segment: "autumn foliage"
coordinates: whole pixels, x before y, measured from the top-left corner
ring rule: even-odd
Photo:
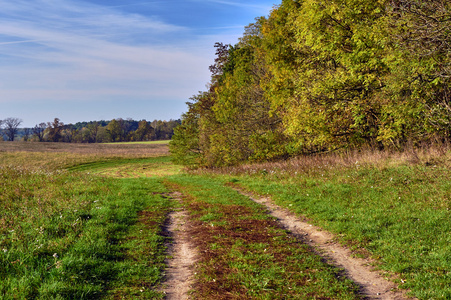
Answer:
[[[193,97],[171,144],[171,150],[177,162],[193,166],[216,166],[233,165],[246,161],[263,161],[305,154],[365,147],[402,149],[405,145],[433,141],[448,141],[451,135],[451,3],[443,0],[422,1],[418,0],[380,1],[358,0],[284,0],[281,5],[274,8],[268,17],[257,18],[255,23],[248,26],[237,45],[216,44],[217,58],[210,68],[212,75],[208,90]]]

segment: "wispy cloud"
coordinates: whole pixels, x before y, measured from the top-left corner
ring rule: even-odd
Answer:
[[[212,62],[214,53],[213,44],[217,41],[231,42],[238,37],[241,29],[236,20],[218,23],[207,23],[197,17],[195,26],[174,21],[174,15],[157,15],[158,10],[175,11],[182,3],[185,7],[196,4],[205,8],[205,2],[194,0],[140,1],[121,5],[105,6],[77,0],[0,0],[0,101],[2,108],[0,118],[19,115],[13,111],[23,111],[28,106],[38,107],[37,103],[67,103],[70,108],[84,102],[106,102],[116,99],[117,117],[121,111],[126,111],[131,102],[149,106],[140,110],[160,111],[182,106],[189,97],[198,91],[204,89],[209,77],[208,65]],[[234,1],[206,0],[221,5],[255,8],[263,5],[243,4]],[[178,14],[183,17],[187,13],[180,8]],[[192,22],[194,17],[188,15],[187,20]],[[174,100],[182,105],[173,105]],[[163,103],[171,103],[169,108]],[[133,6],[143,8],[134,10]],[[131,9],[120,9],[127,6]],[[176,116],[182,113],[177,111]]]
[[[272,7],[272,5],[258,3],[258,1],[251,1],[241,2],[237,1],[217,0],[204,0],[204,1],[226,5],[256,10],[266,14],[269,12]],[[257,17],[259,16],[254,16]]]
[[[177,36],[189,29],[134,14],[127,14],[111,9],[94,5],[79,6],[77,3],[69,1],[57,1],[61,5],[56,6],[53,0],[40,0],[26,6],[23,0],[13,5],[9,2],[1,12],[0,34],[3,38],[16,39],[15,41],[0,41],[0,56],[9,57],[11,68],[0,70],[2,78],[10,77],[10,86],[23,90],[30,86],[39,86],[47,93],[51,86],[76,86],[81,89],[93,91],[96,87],[104,92],[111,86],[123,86],[125,93],[143,93],[133,82],[147,82],[147,86],[158,85],[171,80],[179,79],[195,68],[194,64],[205,64],[205,59],[199,54],[168,49],[174,43],[167,39],[164,45],[157,42],[159,36],[171,34]],[[167,90],[169,96],[182,96],[174,94],[177,89]],[[30,97],[36,97],[38,90],[30,90]],[[21,80],[14,83],[13,74],[20,76]],[[13,99],[2,97],[1,101],[13,101]],[[27,65],[27,70],[20,69],[20,65]],[[111,88],[112,93],[118,93],[117,88]],[[143,31],[145,29],[147,37],[142,39]],[[141,89],[149,91],[145,85]],[[36,6],[41,8],[34,13]],[[25,96],[23,92],[15,94]],[[1,6],[7,1],[0,1]],[[132,89],[126,88],[133,85]],[[24,43],[28,44],[25,48]]]

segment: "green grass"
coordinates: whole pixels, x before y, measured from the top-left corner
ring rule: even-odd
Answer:
[[[451,299],[451,180],[451,170],[447,168],[421,165],[403,165],[378,168],[368,165],[345,168],[325,168],[291,177],[282,176],[275,171],[265,175],[240,177],[238,183],[250,190],[265,195],[270,195],[278,204],[310,219],[316,224],[337,234],[343,242],[351,246],[357,253],[370,255],[379,261],[379,268],[398,274],[398,282],[402,288],[410,289],[415,296],[421,299]]]
[[[348,280],[340,276],[339,270],[326,264],[308,247],[286,233],[266,212],[261,206],[227,186],[225,181],[209,177],[193,176],[174,176],[167,179],[170,188],[182,191],[185,196],[184,202],[193,219],[192,240],[196,243],[198,250],[202,254],[196,268],[197,280],[193,293],[194,299],[297,299],[301,297],[307,299],[358,299],[355,286]]]
[[[173,204],[163,195],[168,191],[158,179],[122,179],[104,178],[77,172],[34,170],[28,170],[24,168],[0,167],[0,299],[91,299],[108,298],[159,299],[164,295],[156,289],[163,276],[166,238],[161,235],[161,226]]]
[[[71,171],[82,171],[104,176],[111,177],[127,178],[128,177],[158,177],[171,175],[179,173],[182,167],[172,164],[170,156],[159,156],[161,157],[143,158],[133,158],[129,159],[125,158],[110,158],[82,164],[80,164],[67,168]]]
[[[339,270],[326,264],[305,245],[289,236],[261,207],[228,186],[232,183],[263,195],[269,195],[280,205],[308,218],[314,223],[337,234],[339,240],[353,249],[356,255],[371,256],[377,260],[377,267],[396,275],[397,282],[419,299],[451,299],[451,173],[449,156],[443,154],[426,160],[406,155],[402,161],[380,155],[374,164],[368,155],[366,164],[358,157],[343,158],[343,164],[334,162],[337,157],[305,158],[294,161],[285,169],[283,161],[269,165],[241,167],[248,176],[228,168],[221,171],[228,175],[219,175],[204,171],[205,175],[180,175],[181,168],[172,164],[164,149],[149,145],[78,145],[76,150],[70,145],[3,143],[0,153],[0,299],[163,299],[159,283],[164,279],[165,241],[161,229],[168,213],[177,204],[167,198],[169,191],[181,191],[184,195],[183,202],[190,214],[192,240],[201,252],[193,294],[198,299],[268,299],[326,298],[343,299],[358,298],[353,284],[342,277]]]

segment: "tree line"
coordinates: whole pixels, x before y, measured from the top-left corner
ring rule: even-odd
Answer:
[[[136,141],[167,140],[171,139],[175,128],[180,125],[181,120],[173,120],[167,121],[155,120],[151,122],[144,120],[138,121],[130,119],[124,119],[120,118],[109,121],[101,121],[79,122],[75,124],[64,124],[59,118],[55,118],[52,122],[43,122],[38,124],[31,128],[18,128],[22,124],[22,120],[17,118],[7,118],[0,121],[1,137],[3,140],[12,141],[19,139],[25,141],[50,142],[87,143],[121,142]]]
[[[268,17],[260,17],[246,28],[243,35],[235,45],[215,44],[216,58],[210,69],[212,77],[207,90],[193,96],[187,104],[189,110],[182,116],[182,125],[177,128],[170,146],[174,157],[179,163],[201,166],[220,166],[237,164],[241,162],[277,159],[298,155],[365,147],[402,149],[407,144],[450,140],[451,133],[451,2],[442,0],[423,1],[419,0],[285,0],[273,9]]]

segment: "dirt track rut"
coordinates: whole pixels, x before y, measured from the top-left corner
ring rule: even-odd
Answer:
[[[247,196],[252,200],[267,207],[271,215],[277,218],[283,226],[297,237],[302,239],[306,243],[313,247],[316,251],[330,263],[344,269],[345,275],[359,285],[361,294],[367,299],[395,300],[410,299],[415,299],[407,297],[405,291],[397,289],[397,286],[371,267],[371,260],[353,257],[350,250],[334,242],[334,235],[303,221],[291,212],[276,205],[271,199],[263,197],[258,198],[239,190],[238,191]]]
[[[166,295],[166,300],[182,300],[189,299],[189,292],[193,283],[193,267],[196,260],[196,252],[190,241],[190,237],[187,230],[187,212],[181,209],[179,209],[170,213],[168,223],[166,230],[173,241],[168,246],[168,254],[170,258],[167,260],[166,279],[163,290]]]

